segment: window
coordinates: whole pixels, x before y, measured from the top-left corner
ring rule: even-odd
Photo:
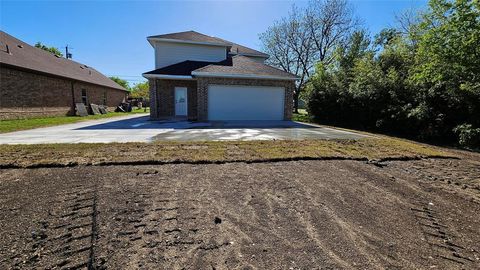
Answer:
[[[106,107],[107,103],[107,92],[108,91],[104,90],[103,97],[103,105],[105,105]]]
[[[82,89],[81,91],[82,97],[82,102],[86,105],[88,105],[88,100],[87,93],[86,89]]]

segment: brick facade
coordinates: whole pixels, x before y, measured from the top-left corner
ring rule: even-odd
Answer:
[[[284,111],[284,120],[290,120],[292,116],[293,106],[293,94],[295,87],[295,81],[277,80],[253,79],[243,79],[221,78],[197,78],[198,88],[198,120],[203,121],[208,119],[208,86],[212,84],[219,85],[233,85],[256,86],[266,86],[283,87],[285,88]]]
[[[175,117],[175,87],[187,87],[187,100],[188,110],[187,114],[189,120],[197,120],[197,82],[194,80],[150,80],[150,97],[151,119],[166,119]]]
[[[174,91],[175,87],[187,87],[188,95],[188,119],[193,120],[204,121],[208,119],[208,86],[212,84],[221,85],[265,86],[284,87],[285,91],[284,114],[284,120],[290,120],[292,116],[293,106],[293,92],[295,88],[295,81],[279,80],[250,79],[214,78],[198,78],[195,80],[156,80],[150,79],[150,116],[152,120],[170,119],[175,117]]]
[[[33,73],[25,70],[21,70],[4,66],[0,66],[0,119],[8,119],[27,118],[45,116],[53,116],[72,115],[74,112],[74,103],[82,102],[82,89],[86,90],[89,103],[93,103],[108,106],[111,111],[125,99],[126,92],[121,90],[101,86],[38,73]],[[106,104],[103,103],[106,96]]]

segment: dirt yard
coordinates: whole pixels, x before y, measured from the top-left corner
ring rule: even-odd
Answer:
[[[80,166],[68,168],[6,169],[0,171],[0,269],[219,269],[480,269],[480,161],[460,159],[424,159],[413,161],[397,161],[370,163],[362,161],[306,161],[210,164],[206,165],[178,164],[134,166]]]

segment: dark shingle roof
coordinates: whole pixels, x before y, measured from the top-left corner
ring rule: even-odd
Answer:
[[[183,32],[180,32],[161,35],[150,36],[146,38],[172,39],[184,41],[199,42],[222,44],[226,46],[231,47],[230,53],[234,55],[239,54],[245,54],[262,57],[268,58],[269,55],[236,43],[219,38],[210,36],[194,31],[187,31]]]
[[[145,73],[143,75],[166,75],[185,76],[189,76],[196,72],[200,72],[206,75],[210,74],[213,75],[217,74],[238,75],[265,76],[283,77],[289,79],[294,79],[298,78],[294,75],[265,64],[257,62],[247,57],[237,55],[229,58],[223,61],[214,63],[210,62],[194,61],[185,61]]]
[[[8,65],[44,73],[99,85],[122,90],[127,90],[122,87],[101,73],[91,67],[85,65],[62,57],[58,57],[51,53],[27,44],[0,30],[0,40],[1,44],[0,49],[0,64]]]
[[[207,74],[218,74],[241,75],[264,76],[271,76],[289,78],[293,79],[297,78],[295,75],[262,63],[257,62],[247,57],[238,55],[232,57],[231,65],[213,64],[200,68],[195,70],[195,72],[199,72]]]
[[[199,68],[207,66],[213,63],[212,62],[196,61],[184,61],[179,63],[168,66],[158,69],[154,70],[144,73],[144,75],[151,75],[155,74],[160,75],[180,75],[187,76],[191,75],[191,72]]]

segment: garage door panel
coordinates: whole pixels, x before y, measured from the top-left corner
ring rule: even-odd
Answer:
[[[208,90],[208,116],[209,120],[283,120],[284,112],[284,88],[280,87],[241,86],[219,85],[211,85]]]

